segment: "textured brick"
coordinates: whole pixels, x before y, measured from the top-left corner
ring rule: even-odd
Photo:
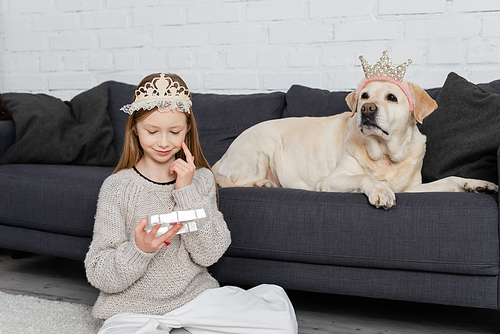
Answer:
[[[227,52],[226,57],[227,64],[229,68],[251,68],[255,67],[256,63],[256,59],[257,57],[255,52],[251,51],[230,51],[232,52]]]
[[[215,2],[208,6],[189,6],[187,12],[187,17],[188,23],[220,22],[234,22],[239,20],[240,12],[240,4],[223,4],[219,5]]]
[[[428,57],[428,61],[435,64],[460,64],[462,57],[462,52],[460,44],[454,44],[437,43],[434,45],[429,46]]]
[[[462,18],[439,20],[423,20],[407,21],[405,24],[405,37],[409,39],[450,38],[466,38],[474,36],[479,29],[475,23],[475,18],[471,17],[466,18]]]
[[[138,59],[138,55],[137,55],[133,53],[127,53],[119,52],[114,55],[114,66],[115,70],[135,70],[137,67]]]
[[[93,83],[90,76],[86,73],[79,74],[70,72],[67,73],[59,74],[48,74],[48,86],[50,90],[59,90],[80,89],[84,90],[92,87]]]
[[[58,71],[62,70],[62,63],[60,57],[50,54],[44,54],[40,56],[40,70],[43,71]]]
[[[234,89],[258,89],[258,77],[256,73],[240,72],[214,72],[206,75],[205,80],[205,88],[213,90],[222,89],[226,89],[227,87],[231,87]]]
[[[207,68],[212,70],[215,63],[215,52],[197,52],[196,55],[196,65],[198,68],[205,69]]]
[[[303,1],[282,1],[280,2],[249,2],[246,8],[246,17],[248,21],[255,21],[270,20],[272,21],[279,20],[300,19],[304,17]]]
[[[257,57],[257,63],[258,67],[265,68],[279,68],[286,67],[287,56],[288,52],[287,50],[266,50],[264,51],[259,51]]]
[[[195,60],[193,54],[189,52],[175,52],[168,55],[168,67],[174,69],[189,69],[194,67]]]
[[[153,46],[158,47],[164,47],[168,48],[177,46],[184,47],[202,46],[203,36],[203,31],[198,29],[188,29],[176,30],[173,29],[169,30],[165,30],[160,32],[154,32],[152,36],[153,42]]]
[[[370,15],[371,11],[371,0],[357,0],[343,1],[321,0],[310,0],[309,10],[311,19],[312,18],[339,17],[348,17],[357,16]]]
[[[483,38],[496,37],[500,37],[500,19],[496,16],[494,17],[490,17],[482,19],[482,24],[481,35]]]
[[[34,31],[61,31],[74,30],[78,28],[77,19],[76,14],[64,14],[62,15],[47,15],[36,17],[34,19]]]
[[[498,44],[494,45],[490,42],[484,41],[486,42],[480,42],[472,44],[468,49],[467,56],[467,63],[470,64],[486,64],[484,63],[499,64],[500,62],[500,48]]]
[[[275,26],[269,28],[269,40],[271,44],[294,43],[304,43],[327,42],[332,40],[333,31],[333,27],[328,25],[302,25],[298,26]]]
[[[316,49],[301,49],[299,50],[291,50],[289,53],[289,67],[316,67],[319,62],[319,55]]]
[[[25,13],[46,13],[50,12],[51,5],[50,7],[51,0],[9,0],[9,9],[12,14]]]
[[[362,21],[364,22],[357,22],[339,23],[335,25],[335,41],[357,41],[380,40],[394,40],[398,38],[398,29],[401,23],[393,22],[374,21],[372,22]]]
[[[0,22],[0,30],[4,33],[24,33],[29,31],[30,21],[29,23],[29,18],[26,16],[17,16],[12,18],[8,17],[1,17]]]
[[[321,72],[274,72],[272,73],[265,73],[263,85],[265,89],[273,90],[286,91],[294,84],[297,84],[317,88],[322,87],[321,78]]]
[[[127,14],[124,12],[113,12],[111,13],[82,13],[81,17],[82,27],[84,29],[92,29],[115,28],[121,28],[127,26]]]
[[[82,71],[86,69],[87,65],[87,58],[86,56],[71,54],[72,55],[67,55],[63,57],[64,67],[65,70],[72,71]]]
[[[165,56],[161,53],[157,52],[150,52],[146,53],[142,53],[140,57],[140,65],[141,69],[147,70],[152,73],[155,72],[153,73],[164,71],[166,68]]]
[[[358,84],[364,77],[362,69],[351,68],[347,69],[341,69],[334,71],[329,71],[327,74],[327,79],[326,88],[330,90],[336,90],[351,91],[355,90]],[[345,107],[345,111],[350,110],[346,102]]]
[[[93,54],[89,55],[88,60],[88,69],[92,71],[93,70],[109,70],[113,69],[113,58],[111,54],[105,53],[101,53],[97,54]]]
[[[28,33],[24,34],[9,34],[9,37],[5,37],[4,46],[7,51],[39,51],[48,49],[48,44],[45,35],[39,34]]]
[[[3,83],[8,89],[1,90],[4,92],[21,92],[38,91],[42,91],[47,88],[45,78],[39,75],[25,75],[17,73],[12,75],[7,75],[3,77]]]
[[[15,71],[20,72],[28,72],[32,73],[38,71],[39,69],[39,58],[37,54],[31,53],[29,54],[16,56],[14,60],[15,68],[14,66]]]
[[[322,61],[322,65],[327,67],[342,66],[354,66],[355,63],[358,64],[360,60],[358,58],[360,54],[358,54],[361,50],[353,48],[345,48],[331,47],[323,50]]]
[[[475,1],[467,0],[453,0],[453,9],[458,12],[470,12],[493,11],[500,11],[500,2],[496,0],[473,0]]]
[[[90,49],[94,48],[98,46],[98,40],[96,36],[91,34],[66,34],[62,35],[55,35],[50,38],[50,44],[51,50],[81,50]]]
[[[10,56],[2,55],[0,55],[0,72],[8,73],[9,72],[14,72],[15,70],[14,61],[14,57]],[[1,90],[0,88],[0,91],[4,91],[6,90]],[[1,79],[0,77],[0,81],[1,83]]]
[[[56,8],[61,11],[65,12],[66,11],[78,11],[99,10],[100,8],[100,0],[70,0],[72,1],[64,0],[56,0]]]
[[[102,34],[99,39],[100,43],[99,44],[101,48],[112,48],[141,47],[147,44],[147,38],[145,34],[135,34],[113,33],[107,34]]]
[[[186,23],[186,9],[182,7],[178,6],[170,6],[166,8],[158,10],[156,7],[142,7],[134,9],[132,13],[132,18],[133,26],[152,26],[175,25],[180,25]]]
[[[209,34],[209,44],[247,44],[258,43],[262,41],[263,36],[262,27],[238,27],[229,29],[225,28],[221,29],[213,29]]]
[[[395,15],[408,14],[416,14],[439,13],[444,13],[446,6],[446,0],[425,0],[411,1],[389,0],[379,0],[379,6],[378,13],[382,15],[387,14]]]
[[[143,0],[139,1],[135,0],[106,0],[106,7],[111,9],[116,8],[132,7],[137,8],[143,8],[149,6],[154,6],[155,4],[155,0]],[[167,12],[169,8],[165,8],[161,11],[166,12]]]

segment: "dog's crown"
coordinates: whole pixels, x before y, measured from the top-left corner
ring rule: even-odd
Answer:
[[[410,59],[398,66],[394,66],[393,62],[389,58],[387,49],[382,54],[382,55],[379,61],[372,66],[361,55],[359,58],[361,61],[362,66],[365,73],[365,77],[368,78],[380,76],[384,76],[392,78],[399,81],[402,81],[408,67],[413,61]]]
[[[160,77],[156,77],[135,90],[135,99],[133,103],[123,106],[121,110],[131,115],[134,111],[142,109],[152,110],[153,108],[158,107],[159,112],[164,112],[175,108],[183,112],[190,113],[190,108],[192,104],[190,97],[190,91],[178,82],[161,72]]]

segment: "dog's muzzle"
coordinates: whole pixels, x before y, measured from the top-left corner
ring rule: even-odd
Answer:
[[[377,114],[378,108],[376,104],[368,102],[368,103],[363,104],[361,107],[361,129],[362,133],[364,127],[368,128],[376,128],[383,132],[385,135],[389,135],[388,132],[387,132],[378,126],[377,118]]]

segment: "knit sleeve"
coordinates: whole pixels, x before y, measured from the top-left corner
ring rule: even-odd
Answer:
[[[207,267],[215,263],[222,256],[229,246],[231,242],[230,233],[222,214],[218,209],[217,203],[216,186],[214,177],[211,171],[205,168],[200,168],[197,171],[191,185],[173,191],[173,195],[176,206],[175,210],[183,210],[203,208],[207,211],[208,217],[206,221],[198,223],[198,231],[181,234],[181,238],[185,246],[194,262],[202,266]]]
[[[100,190],[95,220],[93,239],[85,259],[86,274],[89,281],[93,286],[106,293],[116,293],[124,290],[131,285],[144,274],[150,261],[156,253],[146,253],[140,250],[135,244],[135,240],[130,240],[127,233],[125,220],[126,210],[126,198],[122,183],[114,174],[105,181]]]

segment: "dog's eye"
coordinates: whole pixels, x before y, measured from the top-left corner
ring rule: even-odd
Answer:
[[[388,94],[387,96],[387,100],[394,102],[397,102],[398,101],[396,97],[397,96],[395,96],[392,94]]]
[[[363,99],[368,99],[368,95],[366,92],[362,94],[361,97]]]

